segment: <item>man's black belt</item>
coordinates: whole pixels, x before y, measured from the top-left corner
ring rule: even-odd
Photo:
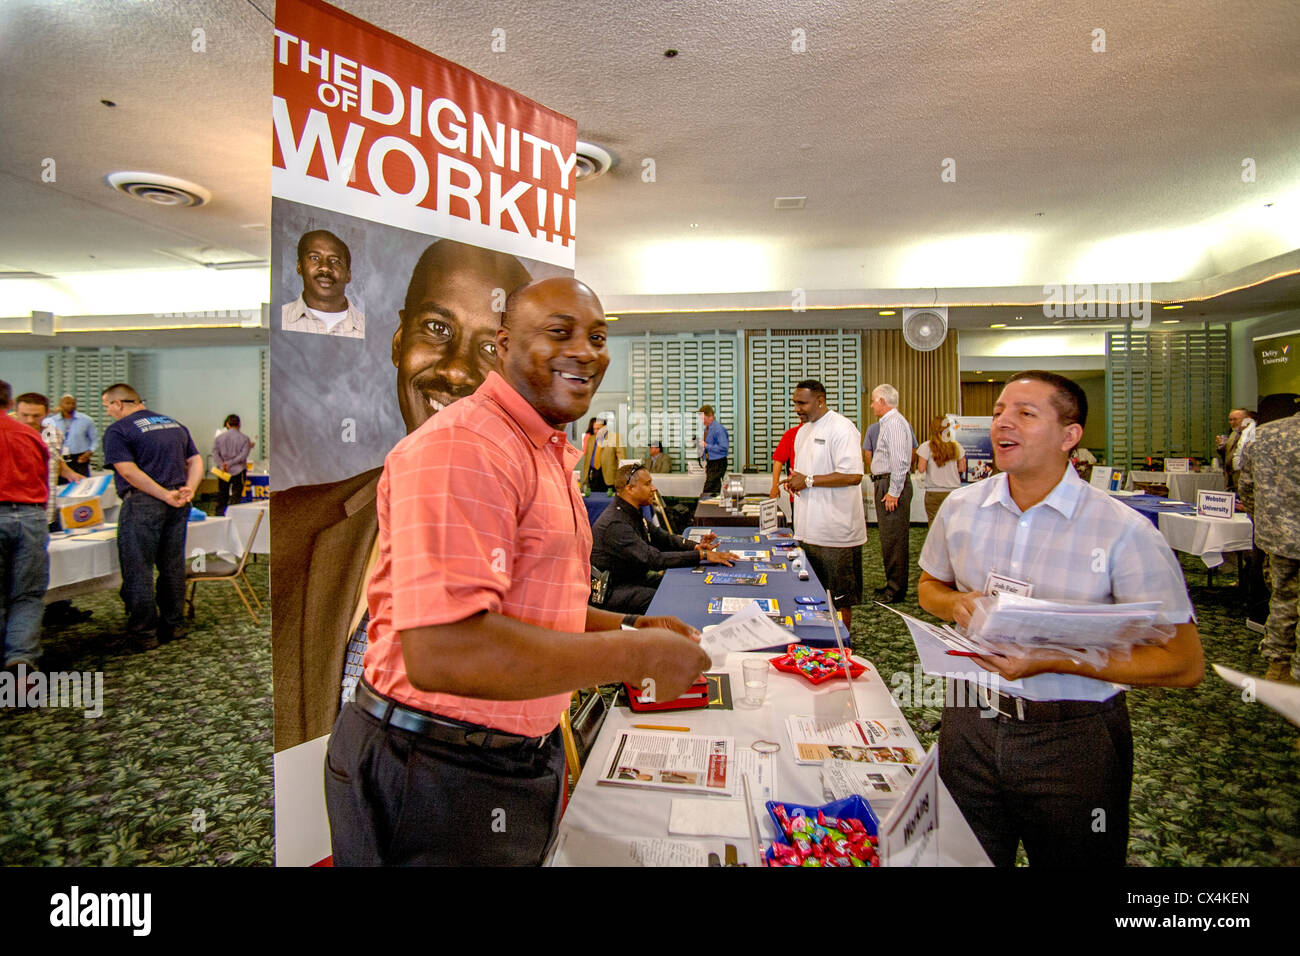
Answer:
[[[883,480],[888,481],[891,477],[891,472],[884,472],[886,473],[872,474],[871,477],[873,481],[879,481]]]
[[[513,748],[540,748],[550,736],[524,737],[476,725],[464,723],[406,706],[379,693],[363,678],[356,684],[354,701],[362,710],[376,718],[402,730],[456,746],[477,747],[494,750]]]
[[[1053,701],[1036,701],[997,692],[980,685],[967,682],[966,705],[986,707],[1011,720],[1028,723],[1049,723],[1097,715],[1113,709],[1123,701],[1125,695],[1121,692],[1104,701],[1065,700]]]

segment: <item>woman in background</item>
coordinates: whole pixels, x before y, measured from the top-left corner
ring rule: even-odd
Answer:
[[[605,492],[607,487],[602,468],[602,462],[599,451],[603,444],[605,423],[596,416],[589,420],[588,428],[584,436],[583,453],[580,469],[583,485],[589,488],[591,492]]]
[[[936,514],[944,500],[952,491],[959,487],[966,469],[966,461],[961,448],[956,442],[944,440],[946,420],[944,416],[935,416],[930,422],[929,439],[916,450],[919,460],[918,472],[925,476],[926,487],[925,498],[925,508],[928,524],[932,525]]]
[[[218,498],[216,516],[224,516],[231,500],[237,503],[242,499],[245,473],[253,441],[240,431],[241,420],[238,415],[232,414],[227,416],[224,422],[225,429],[213,440],[212,457],[216,469],[229,474],[229,478],[223,479],[218,476]]]

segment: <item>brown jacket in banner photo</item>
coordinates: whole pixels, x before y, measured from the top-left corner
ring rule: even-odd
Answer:
[[[274,709],[274,750],[278,752],[331,732],[338,713],[349,626],[363,592],[365,567],[378,533],[376,489],[383,468],[377,468],[341,481],[313,486],[300,486],[273,493],[270,498],[271,549],[275,557],[271,578]]]

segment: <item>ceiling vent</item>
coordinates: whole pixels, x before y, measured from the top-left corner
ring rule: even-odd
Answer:
[[[793,196],[791,197],[776,197],[774,200],[774,209],[781,210],[788,210],[801,209],[805,208],[807,196]]]
[[[617,165],[617,160],[612,153],[600,146],[582,141],[578,141],[576,145],[576,180],[580,182],[596,178]]]
[[[203,205],[210,201],[212,193],[198,185],[178,178],[155,173],[132,171],[110,173],[106,178],[106,183],[112,188],[139,200],[163,206],[184,207],[195,207]]]
[[[909,346],[918,351],[932,351],[945,341],[948,322],[947,306],[921,309],[904,309],[902,327],[905,340]]]

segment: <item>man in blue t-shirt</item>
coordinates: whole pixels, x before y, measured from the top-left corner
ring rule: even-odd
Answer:
[[[185,583],[185,542],[190,503],[203,476],[203,461],[186,427],[169,417],[147,410],[132,386],[121,382],[106,389],[102,396],[103,407],[114,422],[103,434],[104,463],[116,471],[115,485],[122,502],[118,520],[117,541],[122,580],[121,594],[128,614],[127,632],[149,650],[156,640],[163,643],[182,636]],[[154,566],[159,571],[155,609]]]

